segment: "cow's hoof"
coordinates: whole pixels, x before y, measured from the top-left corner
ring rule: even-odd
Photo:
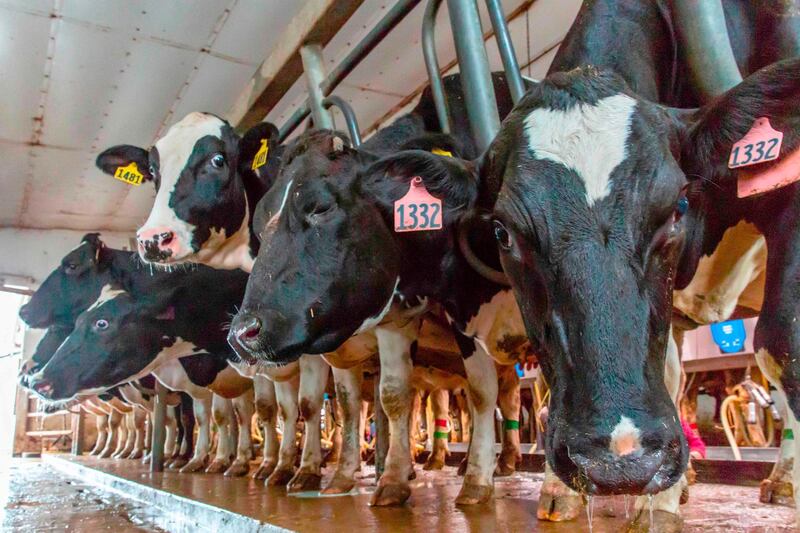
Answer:
[[[506,477],[511,475],[515,473],[516,469],[516,464],[510,464],[498,462],[494,474],[495,477]]]
[[[468,465],[468,461],[466,457],[465,457],[459,465],[458,469],[457,470],[457,475],[460,476],[464,476],[466,473]]]
[[[264,461],[259,466],[252,476],[253,479],[258,480],[265,480],[275,469],[277,463]]]
[[[789,506],[793,506],[793,487],[791,483],[779,481],[774,481],[766,479],[761,482],[759,500],[763,503]]]
[[[189,459],[182,457],[177,457],[171,461],[167,468],[171,470],[178,470],[182,468],[189,463]]]
[[[179,470],[180,473],[190,473],[197,472],[201,470],[205,467],[206,463],[206,458],[204,457],[202,458],[197,458],[193,459]]]
[[[462,486],[460,491],[455,501],[455,504],[460,506],[465,505],[474,505],[488,502],[492,499],[493,493],[493,485],[480,485],[465,482]]]
[[[322,494],[344,494],[349,492],[354,488],[356,484],[353,478],[341,475],[336,473],[325,488],[322,489]]]
[[[104,459],[109,458],[112,454],[112,450],[110,450],[104,449],[98,456],[99,458]]]
[[[208,467],[206,468],[205,473],[212,474],[223,473],[230,465],[229,461],[222,459],[214,459]]]
[[[682,487],[680,496],[679,500],[679,504],[682,505],[688,503],[689,499],[689,486],[687,485]]]
[[[143,464],[144,463],[149,463],[150,461],[150,452],[146,452],[148,453],[145,453],[141,460]]]
[[[135,460],[141,459],[142,458],[144,454],[143,450],[134,450],[128,455],[128,459]]]
[[[284,468],[275,470],[269,475],[266,481],[266,486],[284,486],[288,484],[292,479],[294,475],[294,472],[292,468]]]
[[[680,533],[683,528],[683,520],[679,515],[661,510],[656,510],[652,512],[653,524],[650,523],[650,512],[646,509],[640,509],[638,514],[630,524],[627,525],[626,533],[646,533],[650,532],[667,533]]]
[[[229,477],[239,477],[244,476],[249,473],[249,463],[246,461],[235,460],[228,469],[224,471],[224,476]]]
[[[311,472],[306,472],[298,471],[287,485],[287,492],[292,493],[312,491],[319,491],[321,486],[322,476]]]
[[[580,496],[576,494],[556,494],[541,492],[537,510],[537,519],[545,521],[557,522],[574,520],[583,510],[583,503]]]
[[[423,470],[429,471],[432,470],[440,470],[444,467],[445,463],[444,458],[439,455],[431,454],[426,461],[423,466]]]
[[[378,507],[391,506],[399,506],[404,504],[410,496],[410,486],[406,483],[388,483],[384,484],[379,484],[375,492],[372,496],[369,505]]]
[[[410,481],[415,480],[417,476],[414,468],[413,465],[410,468],[408,476],[408,480]]]

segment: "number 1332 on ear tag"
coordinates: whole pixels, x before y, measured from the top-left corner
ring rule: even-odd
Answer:
[[[441,200],[436,198],[429,193],[423,183],[421,178],[418,176],[411,179],[408,192],[394,203],[394,232],[404,232],[438,230],[442,228],[442,211]]]

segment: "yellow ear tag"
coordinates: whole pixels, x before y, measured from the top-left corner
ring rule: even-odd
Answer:
[[[452,152],[438,148],[433,148],[431,151],[432,154],[448,157],[453,157],[453,156]]]
[[[119,166],[114,174],[115,178],[128,184],[137,186],[141,184],[143,180],[143,174],[139,172],[138,168],[135,162],[131,162],[128,166]]]
[[[257,153],[255,154],[252,165],[252,170],[256,170],[262,166],[264,166],[266,163],[269,150],[268,143],[268,139],[261,139],[261,146]]]

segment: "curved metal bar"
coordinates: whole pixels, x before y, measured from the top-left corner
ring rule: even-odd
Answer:
[[[474,219],[467,219],[459,225],[456,229],[459,248],[465,259],[472,269],[482,276],[490,281],[503,286],[510,287],[511,285],[509,279],[503,271],[499,271],[487,265],[473,252],[468,240],[468,233],[470,228],[474,222]]]
[[[742,78],[731,47],[721,0],[673,0],[673,6],[675,11],[677,31],[686,50],[686,55],[692,75],[699,88],[703,100],[709,100],[723,93],[739,83]]]
[[[357,148],[361,145],[362,141],[356,116],[351,106],[339,96],[332,95],[325,98],[322,102],[323,106],[327,109],[333,106],[338,107],[344,116],[353,146]]]
[[[448,107],[436,52],[435,41],[435,29],[436,17],[442,0],[429,0],[423,18],[421,43],[425,62],[438,119],[443,133],[451,133]]]
[[[515,104],[521,99],[525,92],[525,88],[513,44],[500,0],[486,0],[487,7],[490,17],[499,51],[503,64],[506,77],[508,81],[513,103]]]

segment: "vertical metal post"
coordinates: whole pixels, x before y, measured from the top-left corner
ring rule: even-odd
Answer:
[[[163,471],[165,436],[166,406],[166,389],[162,383],[156,380],[155,388],[156,392],[154,400],[153,426],[151,432],[152,436],[150,472],[159,472]]]
[[[321,85],[325,80],[324,64],[322,52],[322,47],[318,44],[307,44],[300,48],[300,53],[306,77],[309,96],[309,103],[315,127],[319,129],[333,129],[333,122],[331,116],[324,107],[323,102],[324,96]]]
[[[72,444],[71,451],[72,455],[80,456],[84,453],[83,444],[85,433],[85,421],[83,409],[79,404],[77,414],[72,414]]]
[[[448,107],[440,72],[440,68],[435,46],[435,29],[436,17],[442,0],[429,0],[424,15],[422,27],[422,49],[437,115],[442,133],[451,133]]]
[[[484,150],[489,146],[499,130],[500,122],[488,59],[485,48],[476,0],[447,0],[448,7],[455,43],[465,101],[473,135],[479,149]]]
[[[375,381],[374,390],[374,416],[376,433],[375,440],[375,462],[376,482],[380,479],[385,467],[385,463],[389,445],[389,434],[388,419],[382,406],[380,392],[380,372],[377,372],[374,377]]]
[[[515,104],[521,99],[525,92],[525,88],[516,56],[513,44],[500,0],[486,0],[487,7],[493,27],[498,48],[504,67],[505,74],[508,81],[513,103]]]

